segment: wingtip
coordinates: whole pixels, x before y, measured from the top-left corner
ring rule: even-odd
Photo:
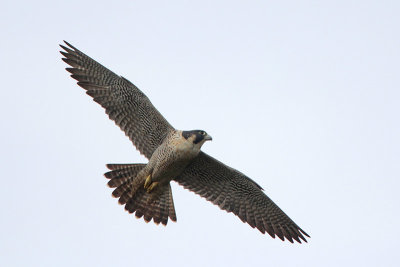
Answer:
[[[75,50],[76,50],[76,48],[70,44],[70,43],[64,40],[63,41],[64,43],[71,48]]]
[[[309,238],[311,238],[311,236],[307,234],[307,233],[300,229],[300,230],[302,233],[303,234]]]
[[[67,51],[65,52],[69,53],[76,52],[80,52],[80,51],[68,42],[64,40],[64,44],[59,44],[59,45],[64,51],[60,51],[61,52]]]
[[[309,239],[311,237],[305,233],[305,232],[300,229],[301,232],[298,232],[296,236],[294,236],[295,240],[299,243],[302,244],[301,240],[302,241],[305,241],[303,242],[308,243],[307,239],[302,235],[302,233],[306,235]]]

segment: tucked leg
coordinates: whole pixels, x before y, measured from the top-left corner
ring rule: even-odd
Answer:
[[[147,192],[150,193],[158,186],[159,182],[152,182],[150,185],[149,187],[148,185]]]
[[[144,185],[144,188],[147,189],[148,189],[152,182],[150,173],[146,178]]]

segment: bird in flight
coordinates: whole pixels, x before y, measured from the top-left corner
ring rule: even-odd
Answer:
[[[200,150],[202,146],[207,141],[212,140],[211,136],[202,130],[181,131],[174,128],[168,122],[153,105],[145,94],[127,79],[112,72],[65,41],[66,46],[60,45],[63,50],[59,52],[65,57],[61,59],[71,67],[65,68],[93,100],[102,106],[109,117],[129,138],[140,152],[149,160],[147,164],[136,163],[132,164],[106,164],[110,171],[105,173],[105,177],[109,179],[108,186],[115,189],[112,193],[129,213],[134,213],[137,218],[143,217],[146,222],[153,220],[156,224],[167,225],[168,218],[173,221],[177,221],[170,183],[172,180],[223,209],[236,215],[244,222],[263,233],[267,232],[272,237],[278,236],[283,242],[286,238],[292,244],[294,240],[300,243],[310,236],[288,217],[263,191],[262,187],[242,173],[224,164]]]

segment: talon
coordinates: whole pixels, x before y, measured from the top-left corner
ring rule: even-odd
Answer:
[[[151,193],[151,190],[152,192],[154,188],[158,186],[159,182],[155,182],[151,183],[151,184],[147,189],[147,193]]]
[[[148,186],[150,186],[152,181],[151,180],[151,175],[148,175],[146,178],[144,185],[145,190],[146,189],[150,187]]]

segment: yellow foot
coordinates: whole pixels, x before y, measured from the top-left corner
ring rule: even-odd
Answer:
[[[147,189],[147,193],[151,193],[155,187],[156,188],[158,186],[159,182],[155,182],[151,183],[151,184]]]
[[[146,189],[150,187],[148,186],[150,186],[152,181],[151,180],[151,175],[148,175],[146,178],[144,185],[145,190]]]

